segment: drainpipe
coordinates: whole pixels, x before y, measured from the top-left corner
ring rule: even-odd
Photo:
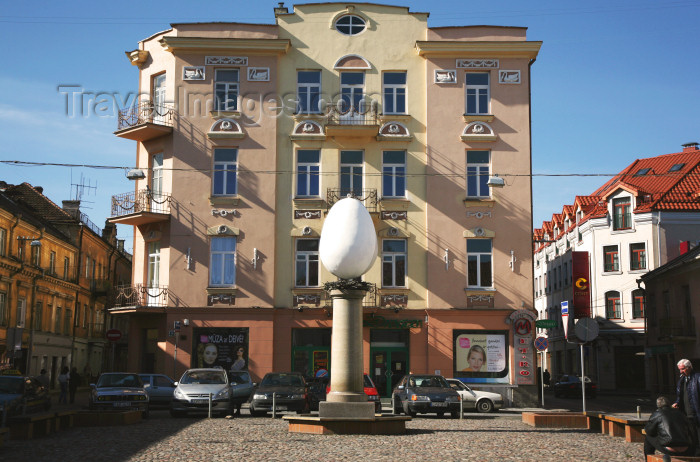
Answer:
[[[38,266],[39,274],[35,275],[32,280],[32,284],[31,301],[29,307],[30,311],[29,328],[29,337],[27,353],[26,366],[25,370],[27,375],[31,375],[31,369],[30,371],[33,348],[35,318],[36,288],[37,280],[44,277],[45,270]],[[43,239],[44,231],[43,227],[39,229],[40,234],[38,240]],[[41,251],[40,246],[37,255],[40,256]],[[30,259],[31,257],[31,251],[30,253]]]
[[[84,229],[83,223],[79,221],[79,237],[78,254],[76,266],[77,270],[77,279],[76,283],[78,287],[75,292],[75,300],[74,319],[71,346],[71,352],[69,364],[70,371],[73,368],[74,352],[76,336],[76,329],[79,322],[78,315],[80,307],[80,301],[79,297],[80,289],[79,278],[80,280],[80,268],[82,257],[82,245]]]
[[[532,127],[531,104],[531,68],[537,59],[535,57],[529,61],[528,68],[528,114],[529,134],[530,166],[530,232],[531,238],[530,249],[534,248],[534,235],[531,231],[534,230],[534,221],[533,214],[534,206],[533,202],[532,169],[533,162],[532,147]],[[534,268],[533,270],[533,277],[531,281],[531,293],[534,293]]]
[[[656,253],[656,266],[657,268],[662,265],[661,264],[661,249],[660,240],[661,226],[660,228],[661,220],[661,213],[659,210],[657,213],[656,229],[657,233],[657,248],[655,253]],[[649,268],[647,268],[647,270],[652,270]]]

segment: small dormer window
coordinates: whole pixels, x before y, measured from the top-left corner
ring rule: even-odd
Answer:
[[[336,30],[342,34],[351,36],[359,34],[364,31],[366,27],[366,23],[364,19],[358,16],[354,15],[346,15],[341,17],[335,22],[335,26]]]
[[[647,174],[648,174],[651,169],[649,168],[644,168],[637,171],[634,176],[643,176]]]
[[[677,172],[681,170],[685,165],[685,163],[681,163],[677,164],[674,164],[669,170],[669,172]]]
[[[623,198],[618,198],[613,200],[613,229],[616,230],[631,229],[631,197],[625,197]]]

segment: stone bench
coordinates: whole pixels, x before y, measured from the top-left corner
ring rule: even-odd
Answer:
[[[54,423],[54,431],[56,432],[74,427],[74,418],[78,411],[72,410],[66,410],[64,411],[56,412],[55,415],[56,417]]]
[[[51,433],[55,424],[56,415],[52,413],[39,414],[22,416],[16,416],[9,419],[10,439],[31,439],[38,436],[45,436]]]
[[[602,422],[603,426],[603,433],[614,436],[624,437],[626,442],[643,442],[645,437],[642,431],[648,421],[648,419],[622,415],[617,415],[605,414]]]
[[[606,434],[606,429],[604,424],[605,416],[607,414],[597,411],[588,411],[585,413],[586,417],[589,431]]]
[[[537,428],[573,428],[588,429],[587,417],[583,413],[571,412],[522,412],[522,422]]]

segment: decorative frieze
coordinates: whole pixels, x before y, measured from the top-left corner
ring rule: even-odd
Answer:
[[[387,294],[385,295],[381,295],[381,307],[392,306],[398,306],[403,307],[407,306],[408,300],[408,296],[401,294]]]
[[[320,219],[321,217],[321,210],[294,210],[294,219]]]
[[[456,59],[456,67],[460,69],[497,69],[499,66],[499,59]]]
[[[305,306],[309,306],[311,305],[316,306],[320,306],[321,300],[321,296],[314,294],[302,294],[298,295],[293,295],[293,306],[296,307],[301,305]]]
[[[448,70],[436,69],[434,72],[434,83],[439,84],[453,84],[457,83],[456,70]]]
[[[381,214],[381,219],[384,220],[407,220],[407,211],[382,211]]]
[[[261,68],[263,67],[249,67],[247,74],[247,81],[270,81],[270,67]]]
[[[519,70],[499,70],[499,84],[521,84],[521,74]]]
[[[212,306],[216,304],[226,304],[230,306],[235,304],[235,294],[233,293],[227,294],[224,293],[220,294],[209,294],[207,297],[207,306]]]
[[[467,211],[467,217],[473,217],[478,219],[482,219],[483,217],[487,217],[492,218],[492,212],[490,211],[485,212],[479,211],[474,212],[470,211]]]
[[[212,209],[211,211],[211,215],[214,216],[226,217],[228,215],[236,216],[238,212],[237,209],[230,209],[228,210],[224,209]]]
[[[237,65],[248,66],[248,57],[226,56],[205,56],[205,65]]]
[[[183,69],[183,80],[190,81],[205,80],[205,66],[184,66]]]

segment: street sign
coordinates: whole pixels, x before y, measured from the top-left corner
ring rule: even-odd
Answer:
[[[106,338],[110,341],[115,342],[121,339],[122,338],[122,334],[120,330],[116,329],[111,329],[106,332]]]
[[[576,335],[580,341],[586,343],[594,340],[598,335],[599,331],[599,327],[597,323],[594,319],[590,318],[582,318],[577,321],[575,327],[575,331]]]
[[[544,328],[548,329],[557,327],[557,320],[544,319],[542,320],[536,320],[534,325],[538,328]]]
[[[543,351],[547,349],[548,345],[548,341],[547,337],[542,336],[538,336],[535,340],[534,344],[535,348],[539,351]]]
[[[561,304],[561,312],[564,331],[565,337],[566,338],[568,339],[569,312],[568,301],[562,301]]]

